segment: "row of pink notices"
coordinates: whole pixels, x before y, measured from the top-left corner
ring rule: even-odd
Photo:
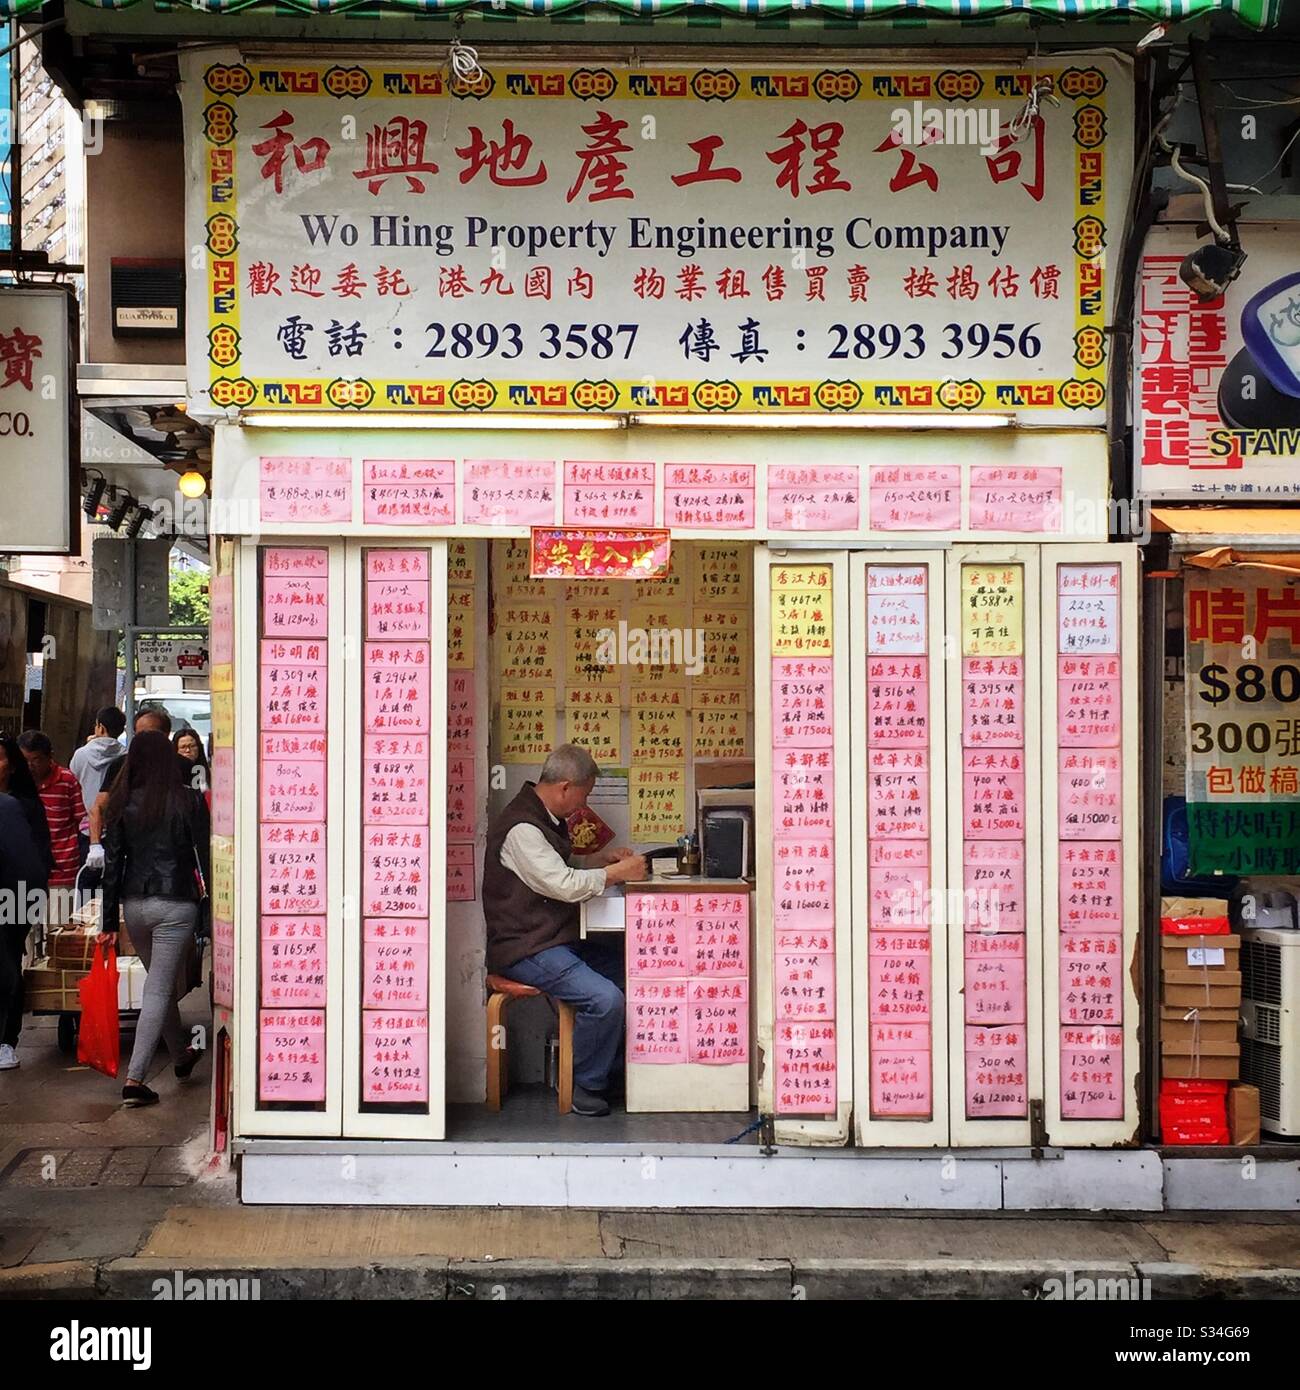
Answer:
[[[261,550],[261,596],[259,662],[259,998],[260,1004],[259,1103],[319,1104],[325,1100],[325,1007],[327,991],[327,712],[330,557],[324,548],[268,547]]]
[[[1064,1119],[1123,1119],[1124,1113],[1123,989],[1124,985],[1122,694],[1120,628],[1120,567],[1115,564],[1060,564],[1056,568],[1058,752],[1059,990],[1061,1114]]]
[[[871,1112],[873,1118],[928,1119],[933,1113],[930,834],[931,801],[929,775],[931,748],[928,600],[929,572],[926,566],[872,565],[867,568],[866,734],[868,775],[869,944],[868,963]]]
[[[368,525],[419,526],[453,525],[455,521],[455,469],[453,460],[409,460],[365,459],[362,464],[363,486],[363,520]]]
[[[259,502],[260,518],[263,523],[285,522],[300,524],[350,523],[352,519],[352,463],[350,458],[315,456],[263,457],[259,461]]]
[[[627,1062],[640,1065],[665,1064],[746,1065],[749,1057],[749,1023],[748,980],[744,978],[629,979],[627,982]]]
[[[364,1105],[427,1105],[428,1067],[430,913],[429,880],[431,712],[430,574],[428,550],[375,548],[365,551],[364,590],[366,633],[363,655],[362,915],[363,919],[361,1096]]]
[[[964,618],[961,685],[963,862],[965,1077],[965,1112],[968,1119],[1024,1118],[1028,1114],[1025,870],[1028,828],[1025,720],[1024,567],[1009,565],[997,583],[998,617],[992,627],[980,607],[990,591],[979,586],[983,572],[977,565],[972,575],[963,574],[962,594],[975,610]]]
[[[214,690],[229,703],[233,703],[234,609],[233,543],[219,543],[214,552],[214,564],[210,581],[210,637]],[[224,853],[233,877],[233,847],[220,847],[215,841],[235,836],[235,751],[233,741],[233,720],[224,720],[216,725],[227,742],[213,744],[211,766],[211,806],[214,853]],[[217,1007],[233,1009],[235,960],[233,905],[221,915],[214,913],[212,928],[212,999]]]
[[[749,1061],[750,904],[748,893],[664,893],[627,894],[627,1059],[634,1064],[743,1064]]]
[[[1011,532],[1033,534],[1059,534],[1063,523],[1063,471],[1060,467],[1011,466],[971,468],[969,475],[969,530],[977,532]],[[869,522],[874,531],[953,531],[961,529],[963,469],[954,465],[888,465],[868,467]]]
[[[834,629],[828,620],[833,607],[833,570],[828,566],[790,566],[771,570],[772,618],[770,671],[772,720],[774,983],[774,1108],[777,1116],[832,1117],[838,1110],[835,855],[835,690]],[[831,481],[818,470],[769,470],[769,506],[787,515],[770,488],[795,483],[787,474],[813,474],[817,483]],[[856,468],[836,471],[831,491],[853,491],[852,509],[856,517]],[[821,612],[811,617],[807,599],[815,598]],[[798,523],[799,515],[791,511],[788,521]],[[800,486],[816,488],[801,477]]]
[[[857,531],[860,524],[860,467],[856,465],[818,465],[782,466],[772,465],[767,470],[768,507],[768,525],[771,530],[792,532]]]
[[[476,900],[476,855],[474,837],[478,822],[476,777],[477,737],[477,680],[474,668],[475,636],[471,630],[459,647],[470,664],[448,668],[447,719],[448,779],[447,808],[446,893],[447,902]],[[452,542],[466,548],[465,568],[452,568],[449,612],[474,612],[474,583],[478,542]]]
[[[664,480],[664,524],[671,528],[727,530],[753,530],[756,524],[756,469],[754,465],[730,464],[666,464]]]

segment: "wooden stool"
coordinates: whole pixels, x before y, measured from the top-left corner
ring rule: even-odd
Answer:
[[[505,1018],[506,1007],[512,1000],[540,996],[543,991],[498,975],[489,974],[486,981],[489,994],[487,1005],[487,1108],[498,1112],[508,1089],[508,1045]],[[550,999],[559,1016],[559,1053],[558,1108],[561,1114],[568,1114],[572,1106],[573,1084],[573,1039],[576,1011],[573,1005]]]

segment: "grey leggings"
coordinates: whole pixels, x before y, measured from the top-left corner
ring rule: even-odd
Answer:
[[[175,1065],[181,1062],[187,1044],[178,1009],[181,974],[186,965],[196,927],[198,908],[197,902],[161,897],[124,898],[123,912],[131,940],[148,973],[127,1078],[145,1081],[161,1036]]]

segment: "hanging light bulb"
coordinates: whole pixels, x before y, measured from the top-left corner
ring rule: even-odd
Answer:
[[[179,477],[178,487],[183,496],[189,499],[197,499],[203,496],[207,488],[207,481],[202,473],[194,469],[189,469]]]

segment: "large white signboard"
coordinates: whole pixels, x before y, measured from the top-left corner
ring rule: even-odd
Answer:
[[[71,383],[69,379],[70,294],[61,288],[0,286],[0,498],[0,552],[69,553],[73,537],[70,462]]]
[[[206,248],[205,269],[190,276],[189,355],[194,408],[482,411],[835,411],[1016,413],[1035,423],[1100,424],[1104,419],[1106,309],[1130,178],[1131,70],[1120,58],[1061,59],[1040,68],[1059,101],[1025,113],[1034,76],[1023,66],[787,68],[565,68],[492,61],[482,82],[448,91],[442,70],[404,64],[241,61],[239,55],[206,52],[184,61],[191,240]]]
[[[1241,275],[1218,300],[1202,303],[1177,275],[1185,255],[1204,243],[1189,226],[1159,226],[1151,231],[1144,251],[1136,308],[1137,347],[1134,381],[1140,492],[1151,497],[1268,502],[1300,499],[1300,242],[1292,225],[1243,225],[1239,232],[1248,257]]]

